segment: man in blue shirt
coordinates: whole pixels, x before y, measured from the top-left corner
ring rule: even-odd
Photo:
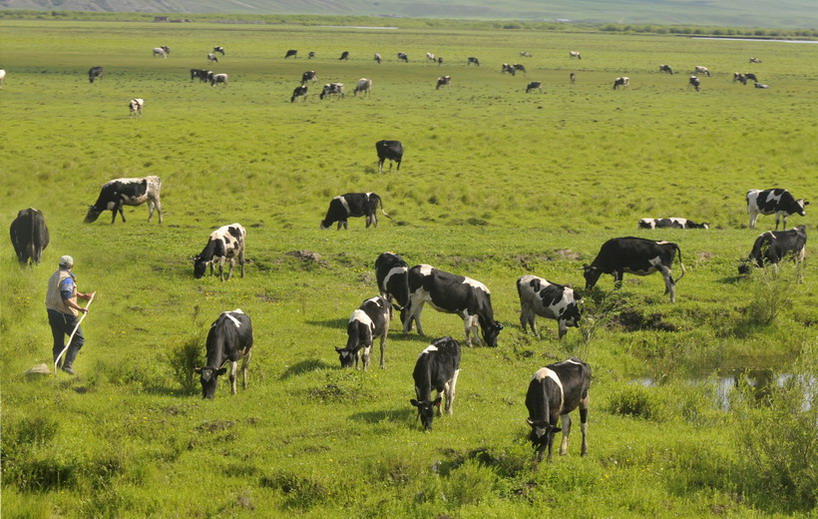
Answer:
[[[60,369],[74,376],[73,363],[85,340],[81,329],[78,325],[78,317],[80,313],[88,313],[88,309],[77,305],[77,298],[90,299],[95,293],[80,293],[77,289],[76,278],[71,271],[74,265],[73,257],[69,256],[62,256],[59,261],[59,268],[49,279],[46,297],[46,307],[54,341],[52,352],[54,361],[64,348],[65,336],[70,334],[76,330]]]

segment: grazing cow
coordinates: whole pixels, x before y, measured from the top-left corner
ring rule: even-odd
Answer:
[[[217,57],[214,53],[209,53],[207,56],[208,61],[211,62],[218,62],[219,61]]]
[[[529,82],[526,88],[526,93],[530,93],[531,90],[539,90],[540,93],[542,93],[542,82],[540,81],[531,81],[533,82]]]
[[[738,72],[734,72],[733,78],[733,82],[739,81],[740,82],[744,85],[748,84],[747,83],[747,77],[743,74]]]
[[[213,52],[216,53],[220,53],[223,57],[225,54],[225,52],[223,46],[216,46],[213,48]]]
[[[613,85],[613,89],[616,89],[621,86],[621,87],[625,87],[629,86],[629,77],[617,77],[614,82]]]
[[[312,81],[313,85],[317,80],[317,75],[316,71],[313,70],[302,72],[301,85],[305,85],[308,81]]]
[[[554,434],[562,430],[563,435],[559,453],[563,455],[567,454],[571,420],[569,414],[579,406],[582,438],[581,456],[587,455],[587,421],[589,402],[589,390],[591,378],[591,368],[576,357],[565,361],[548,365],[535,372],[530,382],[525,401],[529,416],[526,421],[531,428],[530,440],[537,454],[537,460],[541,461],[545,451],[548,451],[547,460],[551,460]],[[561,428],[557,426],[557,421],[561,416]]]
[[[438,66],[442,66],[442,65],[444,61],[442,57],[438,57],[437,60],[437,62]]]
[[[349,57],[349,51],[343,51],[339,59],[339,60],[343,61],[347,61]]]
[[[450,84],[451,76],[446,75],[448,76],[442,76],[437,79],[436,88],[436,90],[440,88],[442,86],[449,86]]]
[[[167,46],[162,46],[153,49],[153,57],[160,56],[163,58],[167,58],[170,52],[170,48]]]
[[[759,64],[763,62],[760,59],[755,57],[751,57],[750,59],[749,57],[749,63],[754,63]]]
[[[515,71],[520,71],[524,73],[525,74],[527,73],[525,68],[524,65],[520,64],[513,64],[512,67],[513,67]]]
[[[291,58],[289,57],[297,58],[297,53],[298,51],[294,49],[289,49],[291,50],[287,50],[285,54],[284,59]]]
[[[362,92],[362,94],[367,96],[371,93],[372,85],[372,80],[365,78],[360,78],[358,81],[353,93],[356,97],[358,92]]]
[[[567,332],[567,327],[577,327],[581,314],[579,303],[582,297],[570,287],[557,284],[533,275],[524,275],[517,280],[517,287],[521,308],[520,321],[523,332],[529,327],[534,335],[538,336],[535,322],[536,316],[558,320],[559,339],[563,338]]]
[[[325,219],[321,222],[320,227],[322,230],[329,229],[333,223],[338,222],[337,226],[337,230],[343,229],[348,229],[348,223],[347,221],[349,217],[366,217],[366,228],[372,225],[376,228],[378,223],[377,214],[378,205],[385,217],[392,218],[384,211],[381,198],[375,193],[369,193],[348,193],[336,197],[331,200]]]
[[[93,84],[96,79],[102,79],[104,70],[102,66],[96,66],[90,68],[88,72],[89,82]],[[3,71],[3,76],[5,76],[5,71]]]
[[[336,348],[342,367],[357,367],[361,358],[363,370],[368,370],[372,346],[375,338],[380,338],[380,368],[385,368],[385,356],[386,342],[392,315],[392,305],[380,295],[364,301],[359,308],[355,310],[349,320],[347,328],[348,338],[346,346],[342,348]]]
[[[229,80],[228,74],[222,73],[218,74],[210,74],[210,80],[211,86],[215,86],[215,85],[220,83],[227,87],[228,83],[228,78]]]
[[[777,264],[785,258],[788,254],[792,256],[794,263],[803,262],[806,256],[806,242],[807,238],[804,224],[790,230],[774,231],[768,231],[758,236],[755,241],[749,257],[745,260],[741,260],[738,270],[740,275],[749,274],[752,265],[762,268],[767,264],[772,264],[777,271]]]
[[[401,142],[393,140],[383,140],[376,142],[376,150],[378,157],[378,165],[379,173],[383,173],[383,165],[385,160],[390,160],[390,166],[389,171],[391,172],[393,162],[397,162],[397,166],[396,170],[399,172],[402,157],[404,150]]]
[[[239,222],[218,228],[209,235],[208,241],[201,253],[194,257],[194,278],[199,279],[205,275],[208,266],[210,266],[210,274],[215,275],[215,263],[219,264],[219,274],[221,281],[225,281],[224,274],[224,263],[229,260],[230,264],[227,280],[231,278],[237,257],[241,268],[241,278],[245,277],[246,230]]]
[[[239,309],[224,312],[212,324],[208,333],[206,345],[206,363],[204,367],[197,367],[193,370],[200,375],[203,398],[213,399],[217,388],[217,380],[219,375],[223,375],[227,370],[222,366],[229,361],[231,365],[230,378],[232,394],[237,394],[236,380],[238,361],[242,360],[241,368],[243,381],[242,385],[243,389],[247,389],[247,369],[252,355],[253,335],[250,317]]]
[[[575,58],[579,60],[581,60],[581,53],[577,51],[569,51],[569,58]]]
[[[478,58],[474,57],[468,57],[467,60],[467,65],[471,65],[473,64],[477,66],[480,66],[480,63]]]
[[[319,98],[323,100],[326,97],[330,95],[337,95],[340,99],[344,97],[344,83],[329,83],[324,85],[322,92],[319,94]]]
[[[381,54],[377,53],[375,53],[374,55],[374,59],[379,65],[382,61],[382,57]]]
[[[793,214],[805,216],[805,206],[810,203],[802,199],[795,199],[786,189],[776,188],[764,190],[751,189],[746,193],[747,207],[750,220],[749,224],[750,228],[754,228],[757,218],[759,214],[768,215],[775,213],[776,217],[776,225],[775,230],[778,230],[779,221],[783,216],[783,223],[782,228],[786,228],[786,217]]]
[[[693,73],[694,74],[703,74],[709,77],[711,76],[710,72],[708,68],[703,66],[695,66]]]
[[[1,89],[4,85],[6,74],[6,73],[5,69],[0,69],[0,87]],[[93,83],[93,79],[91,79],[92,84]]]
[[[303,97],[303,100],[306,101],[307,94],[308,90],[308,85],[300,85],[295,88],[291,97],[291,102],[293,102],[299,98],[299,97]]]
[[[426,55],[427,60],[434,61],[432,62],[436,61],[435,55],[436,54],[427,52]]]
[[[517,73],[513,65],[507,63],[503,63],[501,66],[501,73],[508,73],[513,76]]]
[[[698,93],[700,90],[700,79],[696,76],[694,75],[689,76],[688,88],[693,87]]]
[[[380,295],[391,303],[394,299],[394,307],[403,313],[404,309],[407,305],[409,300],[409,293],[408,276],[409,266],[399,255],[389,252],[384,252],[378,256],[375,263],[376,277]]]
[[[709,229],[709,223],[696,223],[684,218],[671,217],[669,218],[656,219],[652,218],[644,218],[639,221],[638,227],[642,229],[670,228],[681,229],[692,229],[696,228],[705,229]]]
[[[410,404],[417,408],[420,421],[426,432],[431,430],[436,407],[437,415],[441,417],[441,395],[445,395],[446,399],[445,408],[448,415],[452,415],[452,407],[456,391],[456,385],[460,370],[461,351],[459,343],[451,337],[443,337],[435,340],[420,353],[413,372],[413,376],[415,387],[416,399],[411,399]],[[437,391],[436,399],[432,400],[432,390]]]
[[[633,237],[624,237],[608,240],[602,245],[598,254],[590,266],[583,266],[586,283],[586,290],[592,289],[602,273],[613,274],[616,288],[620,288],[624,272],[644,276],[659,271],[663,275],[666,287],[665,294],[670,294],[670,301],[675,303],[675,285],[684,275],[686,271],[682,261],[681,250],[677,244],[664,241],[656,241]],[[678,253],[682,274],[674,281],[671,274],[671,268],[674,258]]]
[[[745,73],[744,76],[747,80],[749,80],[753,81],[757,83],[758,81],[757,76],[753,73]]]
[[[19,211],[17,216],[10,225],[10,238],[19,262],[24,265],[33,264],[39,264],[43,250],[49,245],[50,236],[42,212],[33,208],[29,208]]]
[[[576,80],[576,78],[575,73],[571,72],[569,75],[569,79],[571,84],[574,84]]]
[[[195,69],[190,69],[191,81],[198,78],[202,82],[207,82],[209,79],[209,75],[213,73],[209,70]]]
[[[140,98],[134,98],[129,101],[129,105],[130,115],[131,118],[136,117],[142,118],[142,112],[144,105],[144,100]]]
[[[526,51],[521,51],[520,54],[520,56],[529,58],[532,57],[532,54]]]
[[[397,55],[397,57],[399,61],[403,61],[408,63],[408,56],[407,54],[402,52],[398,52]]]
[[[147,201],[149,208],[149,214],[148,223],[152,218],[154,210],[158,211],[160,225],[163,221],[160,199],[161,181],[158,176],[150,176],[142,178],[122,178],[111,180],[103,185],[98,198],[94,205],[90,206],[83,223],[93,223],[104,210],[112,210],[112,225],[115,221],[118,211],[124,224],[125,220],[123,206],[139,206]]]
[[[765,89],[769,89],[770,87],[769,85],[756,82],[754,86],[755,86],[755,88]]]
[[[308,55],[308,59],[312,59],[316,57],[316,53],[313,51],[309,51]]]
[[[669,65],[663,64],[659,66],[659,71],[661,72],[665,72],[671,75],[673,75],[673,73],[672,69]]]
[[[404,333],[410,332],[413,320],[417,325],[418,334],[423,334],[420,318],[424,304],[428,302],[438,311],[457,314],[463,319],[467,344],[471,346],[472,336],[480,344],[481,339],[477,331],[479,324],[483,337],[483,342],[492,347],[496,347],[499,333],[504,326],[494,320],[489,289],[480,282],[470,278],[449,273],[424,264],[411,267],[408,273],[410,296],[406,311],[402,313]]]

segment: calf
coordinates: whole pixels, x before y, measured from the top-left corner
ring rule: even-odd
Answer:
[[[381,54],[377,53],[375,53],[374,55],[374,59],[379,65],[382,61],[382,57]]]
[[[581,60],[581,53],[577,51],[569,51],[569,58],[575,58],[579,60]]]
[[[533,82],[529,82],[526,88],[526,93],[530,93],[531,90],[538,90],[541,94],[542,92],[542,82],[538,81],[531,81]]]
[[[575,357],[565,361],[548,365],[535,372],[530,382],[525,401],[528,412],[527,424],[531,427],[530,439],[537,454],[537,460],[541,461],[546,448],[548,452],[547,459],[551,460],[554,434],[562,430],[563,434],[559,455],[567,454],[571,422],[569,414],[579,406],[582,438],[581,456],[587,455],[587,423],[591,370],[588,365]],[[557,421],[561,416],[562,428],[557,427]]]
[[[659,66],[659,71],[661,72],[665,72],[671,75],[673,75],[673,73],[672,69],[669,65],[663,64]]]
[[[319,98],[322,99],[330,95],[336,95],[341,98],[345,97],[344,96],[344,83],[329,83],[325,84]]]
[[[795,199],[787,190],[778,188],[763,190],[752,189],[747,192],[746,197],[750,228],[754,228],[759,214],[768,215],[775,213],[776,217],[776,225],[775,230],[778,230],[779,222],[783,217],[783,223],[782,228],[786,228],[786,217],[793,214],[805,216],[805,206],[810,203],[802,199]]]
[[[343,61],[347,61],[349,57],[349,51],[343,51],[339,59],[339,60]]]
[[[336,197],[331,200],[325,219],[321,222],[320,227],[322,230],[329,229],[333,223],[338,222],[337,226],[337,230],[348,228],[348,217],[366,217],[366,229],[371,225],[377,228],[377,209],[380,204],[381,212],[388,218],[392,218],[384,211],[381,199],[376,193],[349,193]]]
[[[213,48],[213,52],[216,53],[220,53],[223,57],[225,54],[225,52],[223,46],[216,46]]]
[[[303,100],[306,100],[308,89],[308,85],[302,85],[296,87],[293,91],[291,98],[291,102],[293,102],[299,98],[299,97],[303,97]]]
[[[241,268],[241,277],[245,278],[245,264],[246,230],[241,224],[235,223],[220,228],[212,232],[209,236],[207,244],[200,254],[194,257],[194,278],[198,279],[204,276],[209,265],[211,275],[215,274],[215,264],[219,263],[219,273],[221,281],[225,281],[224,274],[224,263],[229,260],[230,264],[227,280],[231,278],[236,258],[238,258]]]
[[[384,252],[378,256],[375,263],[376,279],[380,295],[392,304],[393,298],[395,302],[393,306],[403,313],[409,301],[409,291],[408,276],[409,266],[399,255],[389,252]]]
[[[227,87],[228,83],[228,78],[229,80],[228,74],[222,73],[218,74],[211,74],[209,75],[211,86],[215,86],[215,85],[220,83]]]
[[[240,309],[227,312],[223,312],[211,326],[207,336],[206,349],[206,363],[204,367],[197,367],[193,370],[201,375],[200,380],[203,398],[213,399],[218,385],[217,380],[219,375],[223,375],[227,370],[222,366],[229,361],[231,365],[230,377],[232,394],[237,394],[236,377],[238,361],[242,360],[243,390],[247,388],[247,370],[252,354],[253,338],[252,325],[249,316]]]
[[[480,63],[478,58],[474,57],[468,57],[467,60],[467,65],[471,65],[473,64],[477,66],[480,66]]]
[[[10,236],[12,244],[20,264],[24,265],[33,264],[39,264],[43,250],[49,245],[50,236],[42,212],[33,208],[29,208],[19,211],[17,216],[10,225]]]
[[[655,218],[644,218],[639,221],[638,227],[642,229],[670,228],[683,229],[692,229],[694,228],[709,229],[709,223],[696,223],[684,218],[670,217],[672,218],[653,219]]]
[[[684,275],[686,271],[682,261],[681,251],[677,244],[663,241],[656,241],[632,237],[623,237],[609,240],[603,244],[597,256],[590,266],[583,266],[586,283],[586,290],[593,288],[602,273],[612,274],[617,288],[621,286],[623,274],[628,273],[644,276],[657,271],[662,273],[666,287],[665,294],[670,294],[670,301],[675,303],[675,285]],[[674,281],[671,275],[671,268],[674,258],[678,253],[682,274]]]
[[[289,49],[291,50],[287,50],[284,57],[286,59],[292,57],[295,59],[296,57],[297,59],[297,53],[298,51],[294,49]]]
[[[711,76],[710,72],[708,68],[703,66],[695,66],[693,73],[694,74],[703,74],[709,77]]]
[[[428,302],[437,310],[446,313],[454,313],[463,318],[467,345],[471,346],[472,336],[479,344],[481,340],[477,331],[478,323],[482,332],[483,342],[489,346],[496,347],[499,333],[504,326],[494,320],[490,292],[485,285],[473,279],[449,273],[421,263],[413,267],[408,271],[409,293],[409,301],[405,312],[402,312],[403,328],[404,333],[410,332],[413,320],[417,325],[418,334],[423,334],[420,318],[424,304]]]
[[[140,98],[134,98],[129,101],[129,105],[130,115],[131,118],[136,117],[140,117],[141,119],[142,114],[142,110],[144,106],[144,100]]]
[[[356,97],[358,92],[362,92],[362,94],[367,96],[370,94],[372,87],[372,79],[362,78],[358,80],[358,81],[353,93]]]
[[[88,72],[89,82],[93,84],[96,79],[102,79],[104,70],[102,66],[96,66],[90,68]]]
[[[380,338],[380,368],[385,368],[385,356],[386,342],[392,315],[392,306],[384,297],[377,296],[364,301],[359,308],[355,310],[349,320],[347,329],[348,339],[345,348],[336,348],[342,367],[358,367],[359,358],[365,371],[368,367],[373,343],[375,338]]]
[[[410,403],[418,409],[419,418],[425,430],[431,431],[436,407],[437,415],[441,416],[441,395],[444,394],[446,398],[445,408],[448,415],[452,415],[452,407],[456,391],[456,385],[460,370],[461,349],[459,343],[451,337],[443,337],[435,340],[420,353],[413,372],[413,376],[415,387],[416,399],[411,399]],[[436,399],[432,400],[432,390],[437,391]]]
[[[218,63],[218,59],[214,53],[209,53],[207,56],[208,61],[210,62],[214,62]]]
[[[625,87],[629,86],[629,77],[617,77],[614,82],[613,85],[613,89],[616,89],[621,86],[621,87]]]
[[[577,327],[581,314],[579,303],[582,297],[570,287],[557,284],[533,275],[524,275],[517,280],[517,289],[521,306],[520,323],[524,333],[528,325],[534,335],[538,335],[535,322],[536,316],[558,320],[559,339],[563,338],[567,332],[567,327]]]
[[[448,76],[442,76],[437,79],[436,88],[436,90],[440,88],[442,86],[449,86],[450,84],[451,76],[446,75]]]
[[[792,255],[794,263],[804,262],[806,255],[806,242],[807,238],[805,227],[801,226],[788,230],[776,231],[768,231],[758,236],[755,241],[751,252],[748,258],[741,261],[738,270],[740,275],[750,274],[750,268],[754,265],[761,268],[768,264],[772,264],[777,271],[777,264],[788,255]]]
[[[402,52],[398,52],[397,55],[398,60],[401,61],[409,63],[408,62],[408,56],[407,54]]]
[[[207,70],[197,69],[190,69],[191,81],[198,78],[202,82],[207,82],[209,79],[209,75],[213,73]]]
[[[144,178],[123,178],[111,180],[103,185],[97,200],[88,210],[83,223],[91,223],[97,220],[100,214],[106,210],[112,210],[112,224],[114,223],[118,211],[123,222],[125,221],[123,206],[138,206],[148,201],[149,213],[149,223],[152,218],[154,210],[158,211],[160,225],[163,221],[160,199],[161,181],[158,176],[149,176]]]
[[[697,76],[693,75],[689,76],[688,88],[692,87],[693,88],[698,92],[700,91],[700,80]]]
[[[391,172],[393,162],[397,162],[397,166],[396,170],[399,172],[402,157],[404,150],[401,142],[394,140],[383,140],[376,142],[376,150],[378,157],[378,165],[379,173],[383,173],[383,165],[386,159],[390,160],[390,167],[389,171]]]
[[[309,70],[311,71],[306,71],[302,73],[301,85],[305,85],[308,81],[312,81],[313,85],[317,80],[317,74],[315,70]]]

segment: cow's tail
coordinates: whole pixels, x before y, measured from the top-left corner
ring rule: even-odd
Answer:
[[[378,204],[379,204],[383,215],[392,220],[392,218],[389,214],[385,212],[382,201],[382,200],[379,196],[378,200]]]
[[[678,255],[680,265],[681,269],[681,275],[672,283],[678,283],[679,280],[685,275],[686,271],[685,267],[682,260],[682,255],[680,247],[676,244],[674,242],[674,246]]]

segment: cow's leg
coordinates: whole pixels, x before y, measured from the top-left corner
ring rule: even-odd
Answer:
[[[238,362],[236,361],[231,361],[231,367],[229,376],[231,384],[231,391],[233,395],[237,394],[236,378]]]
[[[366,218],[366,228],[369,228],[372,223],[372,217],[371,215],[367,215]]]
[[[466,339],[466,345],[470,347],[472,346],[472,342],[471,338],[473,325],[472,322],[472,317],[465,311],[460,314],[463,319],[464,326]],[[476,332],[474,335],[477,336]]]
[[[244,278],[245,276],[245,251],[244,247],[242,247],[239,253],[239,259],[241,270],[241,277]]]
[[[370,360],[372,345],[371,341],[370,343],[366,345],[363,349],[363,369],[365,372],[368,368]]]
[[[614,281],[614,287],[617,289],[621,288],[622,284],[623,274],[623,272],[618,270],[613,271]]]
[[[571,419],[568,413],[561,415],[562,436],[562,440],[559,452],[560,455],[566,455],[568,448],[568,438],[570,433],[571,423]]]
[[[374,210],[371,216],[373,225],[376,228],[378,224],[377,212],[375,211]]]
[[[227,259],[223,256],[222,256],[219,261],[219,267],[220,279],[221,281],[225,281],[224,274],[224,264],[226,260]]]
[[[453,402],[455,398],[456,392],[456,388],[457,380],[459,375],[460,369],[456,369],[451,380],[447,386],[446,393],[446,412],[449,416],[453,414]]]
[[[666,287],[665,294],[670,294],[670,300],[673,304],[675,301],[675,284],[672,278],[671,272],[669,268],[663,265],[660,266],[660,271],[664,279]]]
[[[383,164],[384,160],[383,159],[379,159],[378,164],[378,168],[379,174],[382,174],[383,172]]]
[[[749,217],[749,227],[751,228],[755,228],[756,221],[758,216],[758,212],[750,209],[748,209]]]
[[[562,339],[567,333],[567,328],[566,321],[562,319],[558,319],[558,329],[559,339]]]
[[[235,257],[231,257],[230,259],[229,257],[229,269],[227,277],[227,281],[231,279],[233,270],[235,265]]]
[[[406,308],[406,318],[404,322],[404,333],[411,331],[411,324],[413,320],[417,326],[418,335],[424,335],[420,321],[420,317],[425,301],[412,295],[410,297],[409,303]]]
[[[583,456],[587,455],[587,417],[588,413],[589,397],[587,396],[580,400],[579,408],[580,412],[581,426],[582,439],[581,454]]]
[[[252,350],[248,350],[246,354],[243,359],[242,365],[243,389],[247,389],[247,371],[251,358],[252,354]]]

